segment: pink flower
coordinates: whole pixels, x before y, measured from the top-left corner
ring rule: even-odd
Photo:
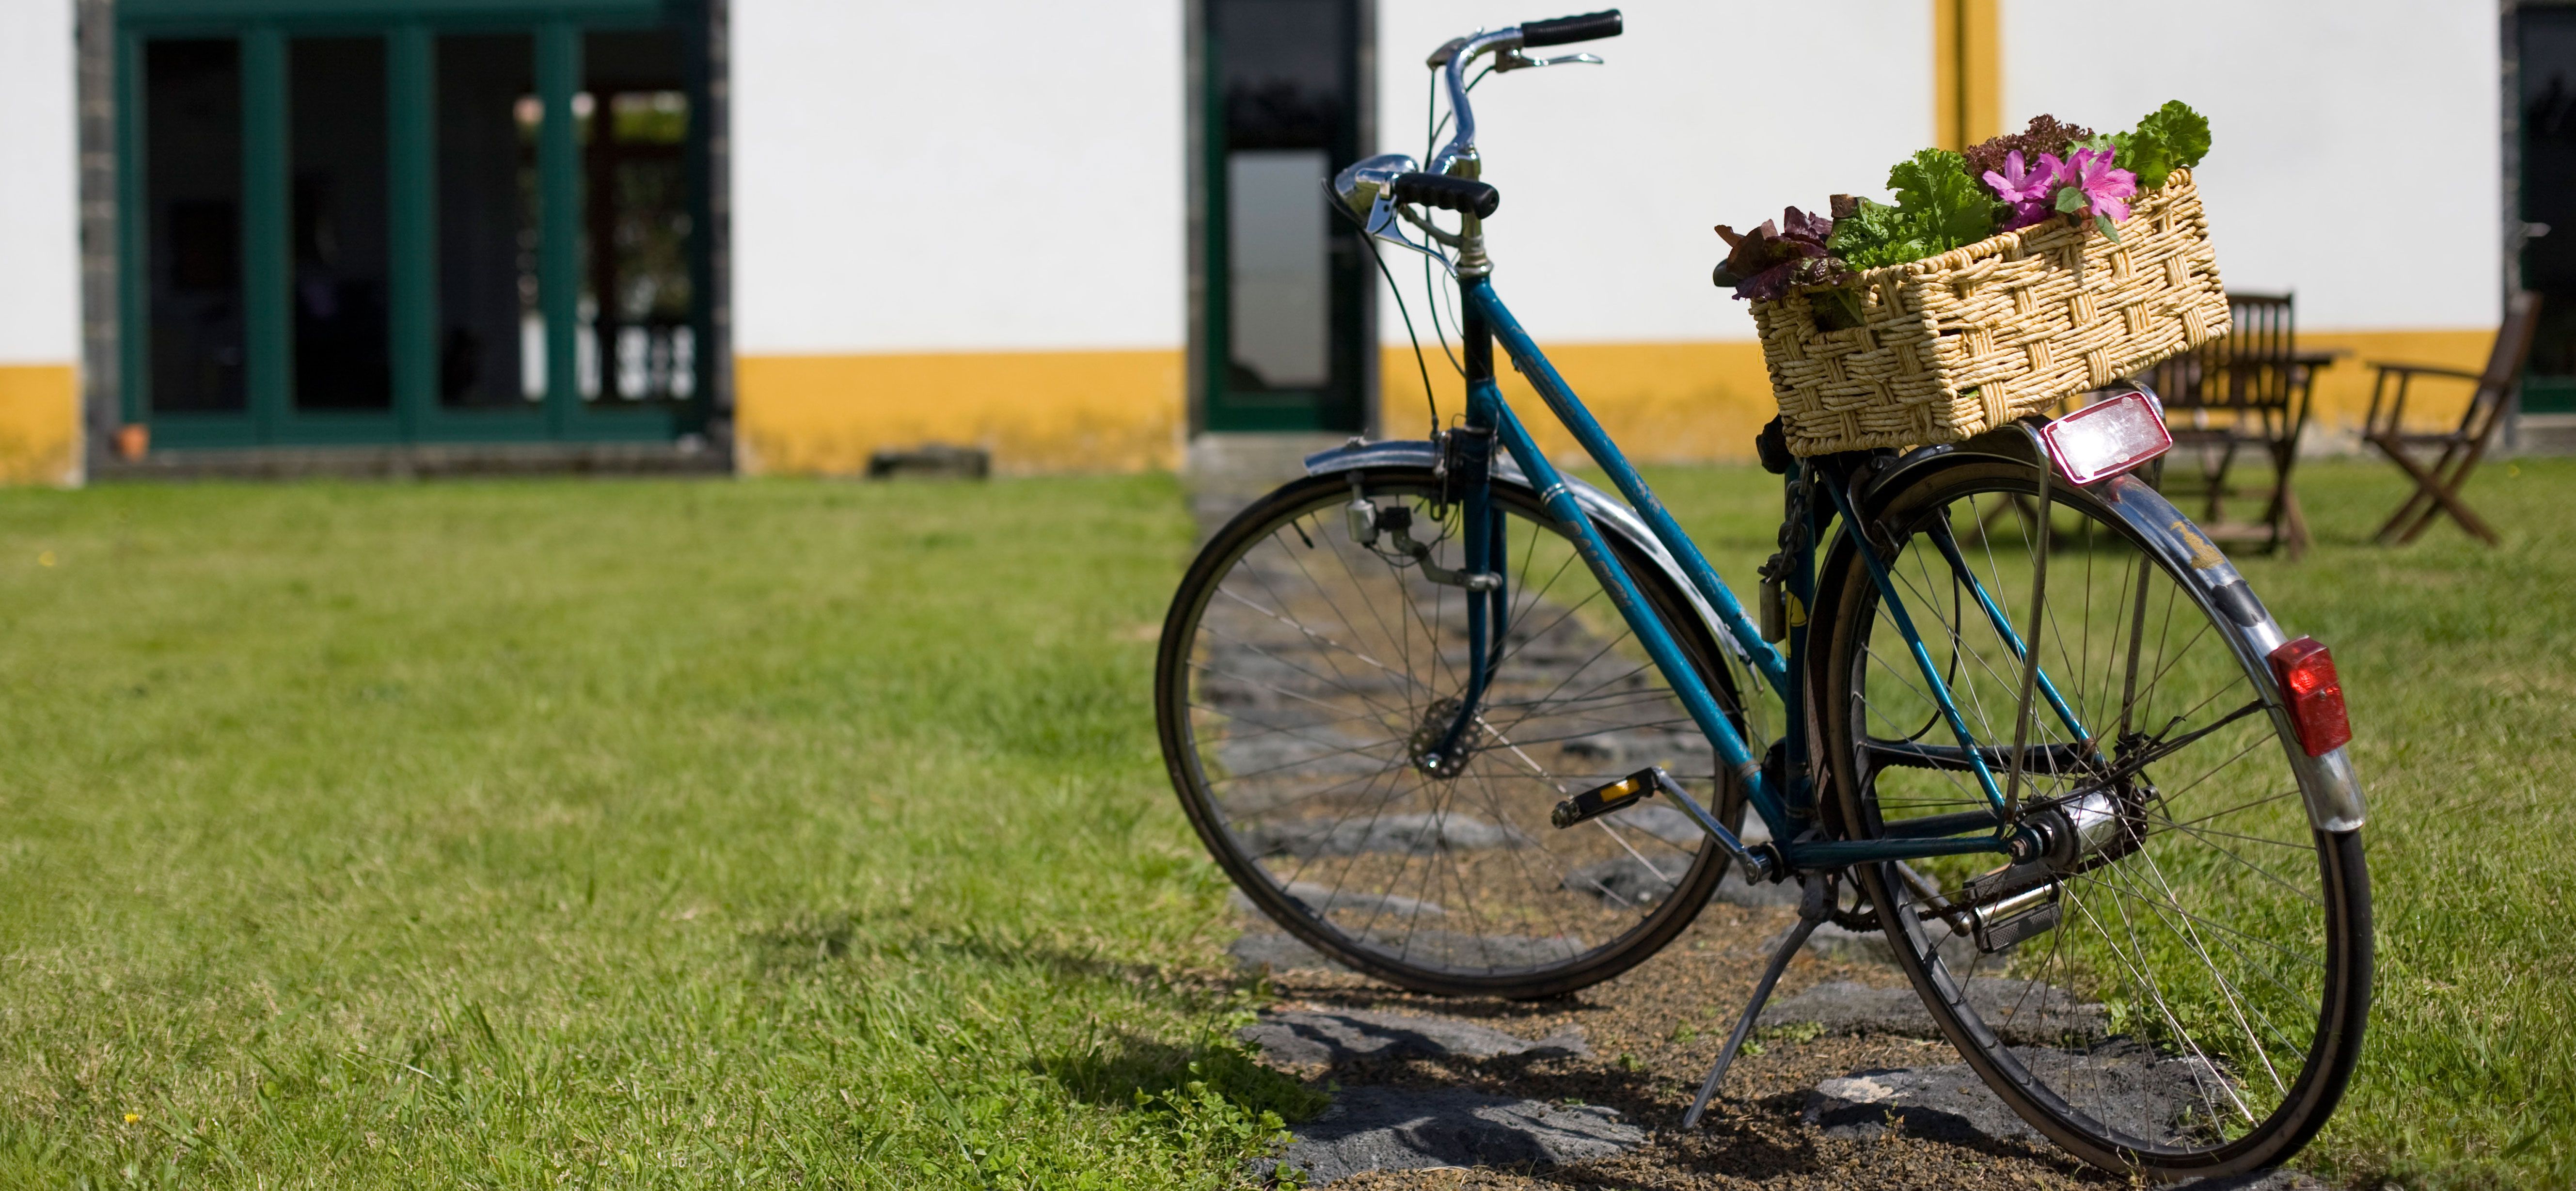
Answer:
[[[2027,169],[2023,155],[2018,149],[2008,152],[2003,172],[1987,171],[1983,179],[2000,198],[2013,204],[2013,210],[2000,229],[2007,231],[2028,227],[2046,220],[2052,212],[2047,198],[2056,185],[2054,158],[2044,156],[2042,167],[2036,170]]]
[[[2056,183],[2053,157],[2044,157],[2045,165],[2035,173],[2026,168],[2024,156],[2019,150],[2012,150],[2007,155],[2003,172],[1987,171],[1983,178],[2002,200],[2017,202],[2045,199]]]
[[[2050,168],[2057,184],[2075,189],[2081,193],[2092,211],[2117,223],[2128,218],[2129,209],[2125,199],[2138,193],[2133,172],[2112,167],[2113,150],[2076,150],[2067,161],[2060,162],[2045,154],[2042,163]]]

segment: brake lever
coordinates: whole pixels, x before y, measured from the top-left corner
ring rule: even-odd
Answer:
[[[1390,189],[1380,191],[1373,204],[1371,212],[1364,226],[1367,235],[1422,254],[1437,262],[1454,277],[1456,273],[1456,265],[1444,254],[1406,238],[1399,223],[1400,204],[1393,202]]]
[[[1519,69],[1544,67],[1567,64],[1604,64],[1604,60],[1595,54],[1579,53],[1543,59],[1531,59],[1516,49],[1504,54],[1498,55],[1491,69],[1497,74]]]

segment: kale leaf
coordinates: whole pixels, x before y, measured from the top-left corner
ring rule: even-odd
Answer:
[[[1805,213],[1794,207],[1787,208],[1778,226],[1770,220],[1743,234],[1721,224],[1715,230],[1730,247],[1730,253],[1713,278],[1720,286],[1733,286],[1736,298],[1756,301],[1777,299],[1800,287],[1838,285],[1849,278],[1849,270],[1829,253],[1827,243],[1835,227],[1834,219]]]

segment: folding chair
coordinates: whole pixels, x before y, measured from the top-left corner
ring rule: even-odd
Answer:
[[[2433,366],[2373,362],[2378,371],[2364,437],[2416,480],[2416,489],[2376,535],[2381,544],[2407,544],[2417,539],[2439,514],[2448,513],[2463,529],[2491,546],[2499,543],[2496,532],[2463,502],[2459,494],[2498,430],[2533,343],[2541,302],[2538,294],[2526,291],[2513,295],[2483,373]],[[2419,376],[2467,380],[2475,385],[2457,429],[2441,433],[2413,432],[2405,428],[2406,404],[2413,379]],[[2429,450],[2429,461],[2414,452]]]

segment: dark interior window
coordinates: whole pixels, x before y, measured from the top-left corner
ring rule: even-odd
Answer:
[[[288,110],[294,378],[294,403],[301,410],[391,410],[393,393],[389,351],[389,236],[386,145],[387,133],[384,41],[373,37],[298,38],[289,43]]]
[[[691,115],[681,37],[671,30],[593,32],[584,37],[584,84],[575,106],[584,163],[583,277],[577,350],[584,399],[617,401],[684,400],[694,394],[699,351],[691,318],[693,292],[691,191],[687,145]]]
[[[147,248],[151,405],[158,412],[231,412],[246,409],[241,243],[242,86],[238,43],[228,38],[148,41],[142,50],[147,134],[143,148]]]
[[[543,397],[545,385],[543,320],[538,303],[536,133],[542,112],[535,94],[533,36],[523,34],[445,35],[436,41],[436,137],[438,210],[439,388],[442,404],[466,407],[518,406]]]

